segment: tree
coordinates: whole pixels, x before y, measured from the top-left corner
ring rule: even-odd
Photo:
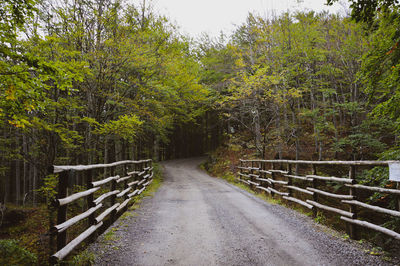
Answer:
[[[376,16],[380,11],[385,10],[389,10],[393,7],[398,7],[400,1],[396,0],[347,0],[351,3],[350,7],[352,10],[351,16],[358,22],[365,22],[371,25],[374,21]],[[332,5],[339,0],[327,0],[327,5]]]
[[[376,103],[371,116],[380,119],[390,119],[392,124],[396,129],[398,135],[400,131],[399,123],[400,119],[399,111],[400,95],[400,53],[398,46],[400,39],[400,9],[394,7],[392,11],[384,11],[382,15],[376,30],[369,36],[369,47],[368,52],[364,54],[360,77],[366,87],[366,94],[367,92],[371,103]]]

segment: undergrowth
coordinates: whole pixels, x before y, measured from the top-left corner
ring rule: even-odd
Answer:
[[[4,221],[0,228],[0,265],[47,265],[50,253],[49,224],[49,211],[45,204],[35,207],[26,207],[7,204]],[[132,216],[137,215],[133,212],[140,206],[140,203],[144,197],[152,196],[160,186],[162,182],[162,176],[161,167],[158,163],[153,163],[154,176],[153,181],[143,193],[135,198],[133,203],[126,212],[121,215],[119,219],[122,221]],[[63,265],[92,265],[95,255],[85,250],[87,244],[83,244],[82,247],[67,258]],[[113,240],[115,229],[112,228],[104,237]],[[86,222],[81,224],[86,226]]]
[[[1,258],[0,265],[32,265],[43,261],[47,261],[49,252],[49,239],[48,228],[49,230],[48,214],[46,205],[41,205],[37,207],[28,207],[16,206],[11,204],[7,204],[6,214],[6,218],[0,229],[0,239]],[[1,260],[10,261],[4,264]]]
[[[36,264],[37,260],[37,256],[19,245],[18,241],[11,239],[2,239],[4,240],[0,240],[0,265],[29,265]]]

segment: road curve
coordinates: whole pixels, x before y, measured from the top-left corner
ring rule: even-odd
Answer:
[[[119,232],[115,249],[98,256],[96,265],[384,265],[388,263],[375,256],[367,255],[354,244],[333,236],[314,223],[310,218],[278,205],[269,204],[221,179],[211,177],[197,167],[202,159],[186,159],[164,162],[164,182],[154,197],[146,199],[139,210],[138,215],[125,222],[125,230]]]

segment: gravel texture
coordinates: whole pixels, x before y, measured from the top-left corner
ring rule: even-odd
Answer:
[[[334,236],[334,231],[315,223],[311,218],[282,206],[268,203],[243,190],[232,185],[221,179],[211,177],[197,167],[202,159],[186,159],[164,162],[164,183],[153,197],[145,198],[136,212],[124,219],[120,219],[93,244],[89,247],[89,251],[96,253],[96,265],[393,265],[377,256],[369,255],[359,243]]]

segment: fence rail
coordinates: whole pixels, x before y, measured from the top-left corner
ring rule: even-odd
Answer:
[[[57,252],[51,256],[50,261],[52,264],[56,264],[63,259],[78,246],[106,224],[109,225],[114,221],[118,214],[126,210],[129,203],[135,196],[140,195],[153,180],[153,174],[152,159],[147,160],[133,161],[121,161],[108,164],[83,165],[69,166],[54,166],[54,173],[59,173],[58,193],[54,205],[57,209],[57,224],[51,228],[50,232],[57,237]],[[67,219],[67,215],[68,205],[73,203],[86,196],[86,210],[75,216]],[[88,219],[87,229],[68,243],[67,242],[67,229],[86,219]],[[71,190],[70,182],[74,178],[81,178],[85,179],[85,190],[68,194]],[[99,172],[96,174],[96,170],[102,170],[103,177],[99,180],[94,180],[97,176],[101,176]],[[100,214],[96,215],[99,210],[103,210]]]
[[[399,183],[397,183],[397,189],[372,186],[364,184],[357,184],[356,175],[356,168],[360,168],[381,166],[386,167],[391,163],[399,163],[399,161],[311,161],[289,160],[240,160],[238,179],[239,181],[248,185],[254,190],[258,190],[266,192],[272,196],[277,195],[288,201],[296,203],[312,210],[315,217],[317,210],[322,210],[330,212],[340,216],[340,220],[346,222],[346,226],[349,236],[354,239],[359,239],[359,233],[358,226],[374,230],[390,236],[400,241],[400,233],[370,222],[361,219],[359,218],[369,219],[361,216],[360,210],[366,210],[378,214],[388,215],[392,217],[400,217],[400,194]],[[385,207],[372,205],[368,203],[362,202],[361,192],[374,193],[378,192],[396,197],[397,206],[395,210]],[[346,177],[325,176],[317,173],[318,167],[325,167],[332,165],[339,166],[348,168],[349,172]],[[297,167],[304,165],[308,170],[304,171],[309,173],[299,174]],[[336,192],[334,187],[341,187],[341,193]],[[337,204],[327,204],[335,201]],[[296,170],[293,169],[295,165]]]

